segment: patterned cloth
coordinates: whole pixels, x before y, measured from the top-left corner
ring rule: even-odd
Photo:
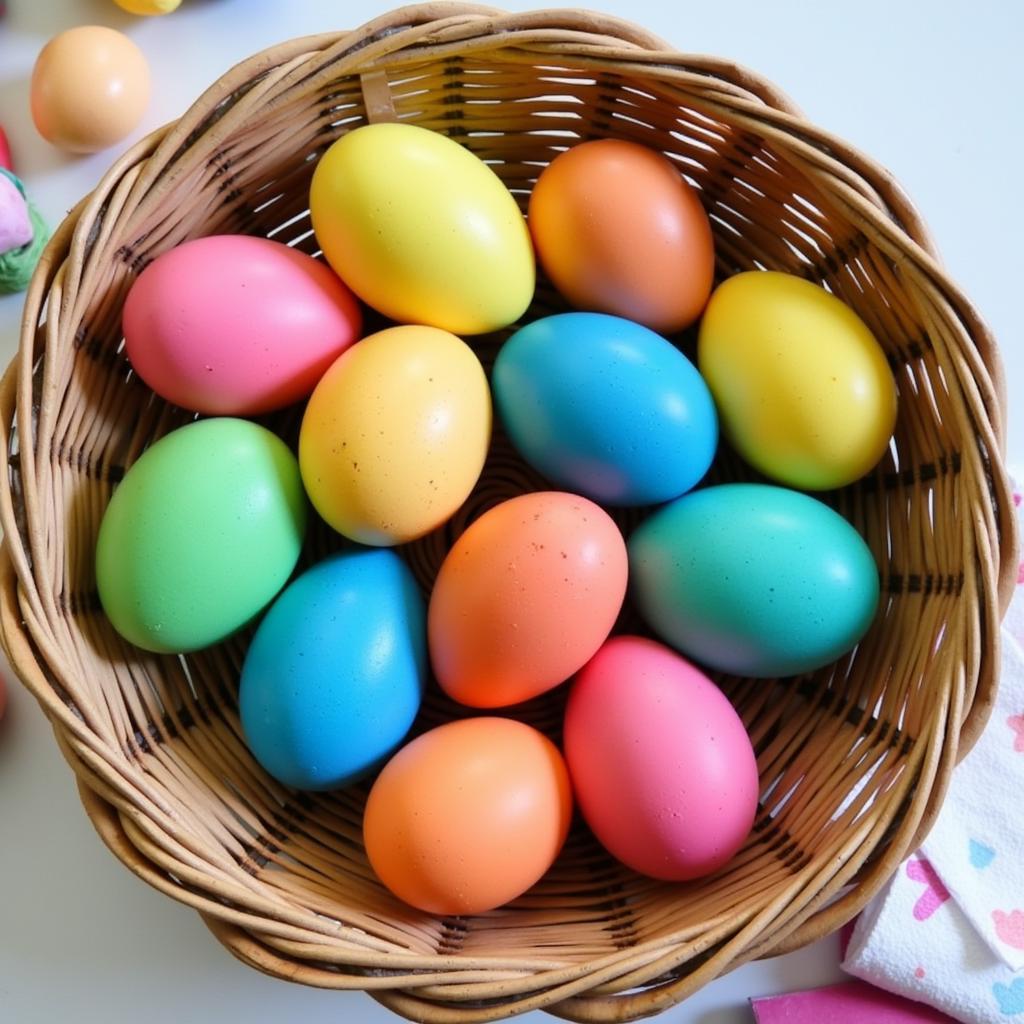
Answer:
[[[984,734],[956,772],[940,816],[922,849],[910,857],[859,918],[843,964],[846,971],[887,990],[922,1001],[970,1024],[1024,1024],[1024,585],[1024,568],[1022,564],[1015,595],[1003,626],[1001,677],[995,708]],[[1020,514],[1020,495],[1014,497]]]

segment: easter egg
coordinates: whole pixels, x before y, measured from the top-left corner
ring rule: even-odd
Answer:
[[[135,371],[154,391],[173,403],[208,414],[254,416],[287,406],[308,396],[330,364],[359,337],[362,313],[353,295],[328,267],[292,247],[263,238],[237,235],[216,235],[188,241],[158,256],[134,282],[124,303],[123,320],[127,354]]]
[[[788,485],[809,490],[825,490],[847,485],[871,470],[886,452],[896,422],[897,400],[894,378],[882,349],[864,322],[842,301],[818,285],[786,273],[759,271],[738,274],[717,287],[708,304],[699,331],[698,363],[717,404],[724,433],[741,455],[763,474]]]
[[[36,60],[31,77],[30,102],[33,121],[41,136],[60,149],[75,153],[95,152],[122,140],[138,126],[149,102],[150,80],[148,65],[141,51],[126,35],[109,28],[98,26],[79,26],[67,30],[52,38],[43,48]]]
[[[427,669],[424,602],[408,567],[392,550],[354,549],[332,556],[303,573],[283,591],[260,622],[246,656],[240,679],[239,706],[244,735],[255,757],[268,772],[284,784],[309,791],[339,788],[371,772],[405,738],[419,707]]]
[[[164,15],[172,12],[180,6],[181,0],[115,0],[116,4],[128,13],[143,16],[153,16]]]
[[[618,859],[640,873],[666,881],[695,879],[719,869],[737,852],[751,830],[757,807],[759,789],[756,759],[744,725],[725,695],[693,665],[657,642],[631,635],[612,637],[585,666],[571,687],[565,716],[564,747],[573,787],[582,815],[603,846]]]
[[[448,723],[423,734],[401,749],[383,769],[370,792],[364,815],[364,840],[369,862],[380,879],[397,897],[420,910],[439,915],[481,914],[513,900],[535,884],[553,864],[567,836],[573,807],[568,774],[558,749],[545,736],[525,724],[502,718],[474,718]]]
[[[320,515],[336,530],[359,543],[381,546],[400,544],[421,536],[445,522],[465,501],[482,471],[491,433],[490,394],[484,370],[474,353],[458,337],[436,328],[412,325],[387,329],[364,339],[340,356],[323,377],[311,397],[301,426],[299,456],[303,480],[310,498]]]
[[[515,200],[491,168],[448,137],[408,123],[383,123],[363,126],[345,134],[330,147],[315,168],[310,193],[310,212],[316,237],[329,263],[361,299],[394,321],[432,325],[459,334],[473,335],[502,328],[520,318],[532,299],[535,280],[534,258],[528,230]]]
[[[555,483],[610,505],[638,505],[664,502],[694,487],[710,466],[717,446],[717,418],[711,395],[693,364],[666,340],[639,324],[605,314],[569,313],[539,319],[517,331],[501,348],[491,376],[496,404],[509,438],[528,462]]]
[[[677,166],[658,152],[627,140],[603,139],[580,143],[557,156],[539,177],[529,202],[529,225],[539,261],[557,289],[576,308],[614,314],[638,322],[662,333],[676,332],[696,320],[707,301],[713,283],[714,255],[711,226],[695,190],[688,185]]]
[[[629,541],[630,576],[637,607],[655,632],[679,650],[704,665],[741,676],[775,677],[807,672],[835,660],[859,642],[873,619],[879,596],[878,572],[872,553],[855,529],[837,512],[806,494],[764,484],[729,484],[694,491],[659,509],[635,530]]]
[[[128,641],[149,651],[168,653],[186,652],[218,643],[252,620],[273,598],[288,579],[298,559],[305,532],[307,508],[296,460],[286,445],[269,430],[241,419],[219,418],[195,422],[170,433],[148,448],[127,471],[103,515],[96,548],[96,575],[101,603],[114,628]]]
[[[616,525],[600,507],[578,495],[556,492],[533,492],[502,502],[474,521],[449,550],[437,577],[428,610],[428,638],[431,663],[439,683],[449,696],[472,707],[493,708],[516,704],[546,691],[569,679],[597,650],[613,627],[624,598],[627,579],[626,546]]]

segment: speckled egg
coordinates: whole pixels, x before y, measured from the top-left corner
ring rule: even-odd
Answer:
[[[604,510],[584,497],[560,492],[533,492],[502,502],[474,521],[452,546],[441,567],[431,597],[428,615],[428,634],[431,663],[441,687],[454,699],[474,707],[491,708],[520,703],[568,680],[595,653],[614,625],[626,592],[627,562],[625,543],[615,523]]]
[[[462,340],[445,331],[428,326],[408,325],[387,329],[363,339],[339,357],[322,378],[309,401],[301,427],[299,453],[303,481],[314,507],[333,528],[356,542],[377,546],[397,545],[417,538],[443,524],[467,498],[481,473],[490,440],[492,415],[489,386],[480,360]]]

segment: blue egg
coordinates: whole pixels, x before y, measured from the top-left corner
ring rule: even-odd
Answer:
[[[255,757],[269,773],[284,784],[304,790],[330,790],[348,784],[371,772],[402,742],[418,711],[427,673],[424,601],[407,566],[392,550],[354,548],[324,560],[295,579],[276,600],[255,633],[242,670],[239,697],[242,730]]]
[[[656,511],[634,531],[628,543],[630,582],[638,609],[657,634],[700,664],[742,676],[779,677],[810,671],[837,659],[859,642],[873,620],[879,602],[879,575],[872,552],[855,528],[833,509],[803,493],[763,484],[730,484],[697,490]]]
[[[717,414],[709,391],[694,365],[669,342],[646,327],[618,317],[598,313],[576,312],[545,317],[517,331],[502,347],[493,370],[492,384],[496,406],[510,439],[527,462],[555,483],[609,505],[625,506],[661,503],[685,493],[703,477],[714,458],[718,437]]]

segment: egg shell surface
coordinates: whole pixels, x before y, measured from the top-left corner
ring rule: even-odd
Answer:
[[[747,462],[776,481],[805,490],[829,490],[849,484],[869,472],[885,454],[897,420],[897,395],[893,375],[883,350],[867,326],[848,305],[816,284],[790,274],[754,270],[730,277],[714,291],[700,324],[697,362],[717,404],[724,433]]]
[[[718,440],[717,417],[712,397],[694,365],[668,341],[643,326],[618,317],[594,313],[567,313],[542,318],[518,330],[501,348],[491,375],[496,405],[510,439],[527,461],[555,483],[609,505],[638,505],[659,503],[681,495],[701,479],[713,460]]]
[[[157,16],[169,14],[180,6],[181,0],[115,0],[118,6],[129,13],[141,16]]]
[[[495,172],[466,148],[439,133],[407,123],[384,123],[362,126],[343,135],[325,152],[314,173],[310,194],[310,211],[316,237],[330,265],[364,301],[394,321],[435,326],[462,336],[497,330],[519,319],[533,298],[536,265],[529,233],[517,203]]]
[[[615,624],[627,587],[627,558],[624,540],[608,513],[584,497],[560,492],[533,492],[504,501],[483,514],[457,539],[443,562],[432,592],[428,613],[428,637],[431,662],[439,684],[451,698],[473,707],[492,708],[517,704],[565,682],[594,654]]]
[[[30,106],[34,123],[41,136],[60,149],[74,153],[92,153],[121,141],[137,127],[148,105],[150,93],[150,75],[146,59],[133,41],[123,34],[107,27],[86,25],[70,28],[52,38],[41,50],[33,68],[30,86]]]
[[[659,509],[636,529],[629,540],[630,578],[637,606],[651,628],[671,645],[703,665],[741,676],[778,677],[810,671],[835,660],[854,646],[869,628],[879,601],[879,575],[872,552],[853,526],[833,509],[801,492],[763,484],[729,484],[696,490]]]
[[[467,498],[481,474],[490,441],[492,414],[490,393],[485,372],[476,355],[460,338],[436,328],[408,325],[384,330],[366,338],[341,355],[319,382],[307,406],[300,433],[299,458],[304,483],[314,507],[334,529],[358,543],[386,547],[416,539],[444,523]]]
[[[332,556],[304,572],[281,593],[262,620],[247,652],[241,676],[239,699],[242,726],[251,751],[268,772],[286,785],[307,790],[328,790],[344,786],[372,771],[405,737],[418,711],[427,673],[424,602],[411,573],[400,557],[391,550],[355,548]]]
[[[101,604],[114,627],[125,639],[146,650],[164,653],[186,652],[218,643],[252,620],[269,603],[289,578],[300,554],[306,528],[307,506],[295,457],[277,436],[257,424],[230,418],[217,418],[191,423],[161,438],[137,458],[115,490],[101,522],[96,551],[96,572]]]
[[[714,249],[710,224],[696,191],[685,181],[678,167],[660,153],[631,141],[603,138],[578,144],[558,155],[540,175],[529,202],[529,225],[540,263],[563,296],[577,309],[605,312],[633,320],[662,333],[674,333],[697,319],[711,292],[714,269]]]
[[[383,769],[370,792],[364,815],[364,840],[370,863],[382,882],[404,902],[435,915],[481,914],[511,901],[535,884],[551,866],[565,842],[571,820],[572,798],[568,774],[561,754],[551,741],[531,727],[511,720],[485,717],[451,722],[425,733],[401,749]]]
[[[700,671],[664,645],[637,636],[617,636],[608,640],[574,680],[567,705],[564,736],[565,753],[578,805],[592,831],[613,856],[642,874],[672,882],[697,878],[719,869],[735,854],[749,834],[756,812],[759,789],[756,759],[744,725],[726,696]]]
[[[334,360],[358,338],[363,317],[357,300],[330,268],[295,248],[264,238],[236,235],[214,235],[188,241],[158,256],[133,283],[124,305],[123,320],[127,354],[139,376],[161,396],[178,405],[207,414],[253,416],[282,408],[307,397]]]

